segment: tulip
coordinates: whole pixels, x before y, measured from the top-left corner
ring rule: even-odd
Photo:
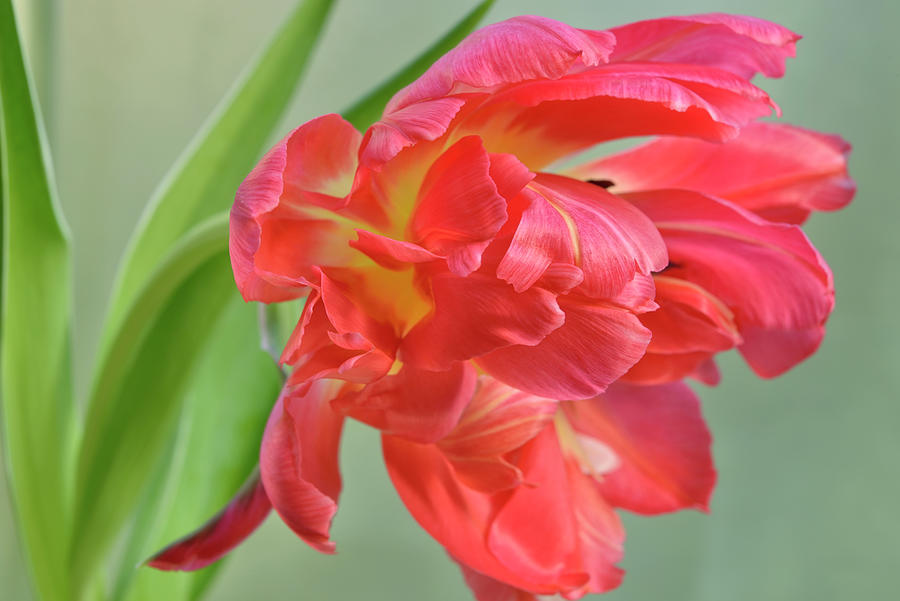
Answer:
[[[685,377],[716,383],[715,353],[737,347],[759,376],[775,377],[815,352],[835,296],[830,270],[798,226],[814,210],[836,210],[850,201],[854,188],[846,173],[847,144],[837,137],[754,120],[779,109],[750,79],[756,74],[780,77],[799,37],[779,25],[747,17],[703,15],[650,20],[603,31],[586,31],[540,17],[517,17],[475,32],[389,101],[381,119],[362,134],[338,115],[325,115],[297,127],[267,153],[238,189],[231,215],[230,253],[236,282],[245,300],[269,303],[305,297],[304,308],[279,360],[291,372],[262,437],[259,475],[207,526],[152,558],[150,565],[164,569],[195,569],[218,559],[257,526],[272,507],[303,540],[324,553],[335,551],[329,532],[342,486],[336,457],[344,418],[353,418],[380,430],[388,473],[412,516],[450,553],[479,601],[558,595],[571,599],[618,586],[624,534],[616,509],[649,515],[691,508],[706,511],[715,480],[708,431]],[[622,154],[551,173],[559,161],[610,139],[648,135],[661,137]]]

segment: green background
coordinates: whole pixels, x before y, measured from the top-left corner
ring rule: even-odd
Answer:
[[[750,14],[778,21],[805,36],[784,80],[762,82],[784,110],[784,121],[841,134],[855,145],[850,170],[860,186],[856,201],[843,213],[814,216],[807,230],[836,273],[837,304],[825,342],[817,356],[777,381],[758,381],[732,354],[723,360],[724,383],[701,392],[714,437],[720,480],[709,516],[691,513],[655,518],[627,517],[626,582],[609,601],[890,600],[898,598],[897,573],[900,563],[900,400],[897,383],[900,235],[900,206],[895,189],[900,172],[900,52],[900,3],[885,1],[794,0],[639,2],[500,0],[486,21],[527,13],[553,17],[583,28],[601,28],[645,18],[710,11]],[[83,394],[116,262],[151,190],[246,63],[292,6],[292,0],[159,0],[141,3],[118,0],[57,0],[51,19],[33,12],[31,0],[22,0],[35,62],[43,62],[38,38],[50,39],[51,68],[38,72],[61,198],[74,235],[76,296],[75,345],[76,387]],[[331,557],[316,555],[274,517],[233,554],[207,598],[217,600],[265,599],[462,601],[470,598],[453,564],[408,516],[387,481],[374,432],[353,423],[341,451],[345,486],[334,534],[340,553]],[[282,131],[321,113],[338,111],[413,56],[458,19],[473,2],[341,0]],[[6,495],[0,480],[0,600],[29,598]]]

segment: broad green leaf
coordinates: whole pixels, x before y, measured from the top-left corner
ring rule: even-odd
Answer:
[[[190,232],[156,270],[123,317],[116,336],[110,343],[92,390],[79,459],[76,484],[73,543],[70,552],[73,574],[86,580],[98,565],[145,489],[157,460],[170,437],[184,400],[185,389],[201,353],[230,299],[236,296],[227,253],[227,215],[220,215],[203,223]]]
[[[255,63],[247,70],[220,104],[157,189],[132,237],[119,270],[104,331],[104,348],[112,337],[124,313],[157,264],[181,235],[204,219],[230,207],[237,187],[259,158],[266,142],[289,102],[296,85],[303,73],[332,7],[333,0],[304,0],[288,18]]]
[[[122,581],[136,577],[129,595],[113,595],[117,598],[139,601],[191,599],[216,570],[219,564],[191,573],[162,572],[147,568],[135,569],[136,565],[164,546],[196,529],[222,508],[244,482],[258,461],[259,447],[265,422],[281,386],[280,373],[272,360],[260,347],[256,306],[244,304],[236,294],[208,342],[187,393],[174,448],[178,449],[168,461],[169,477],[164,493],[148,497],[137,513],[137,523],[145,525],[146,536],[128,536],[127,550],[119,570]]]
[[[479,4],[462,19],[457,25],[410,63],[390,78],[356,102],[342,113],[345,119],[362,131],[378,120],[386,104],[396,92],[416,79],[439,58],[454,47],[474,29],[494,3],[494,0],[485,0]]]
[[[66,551],[69,533],[66,476],[68,442],[74,429],[70,359],[71,273],[68,235],[56,197],[55,187],[33,86],[24,60],[12,0],[0,0],[0,156],[2,160],[3,235],[2,332],[0,336],[0,363],[5,451],[11,492],[17,512],[21,537],[37,595],[44,600],[69,599]]]

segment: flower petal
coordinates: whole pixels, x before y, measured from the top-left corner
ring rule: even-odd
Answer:
[[[562,404],[565,414],[580,437],[598,441],[615,453],[616,467],[599,475],[599,490],[606,499],[615,506],[643,514],[655,514],[690,508],[706,510],[717,478],[711,455],[711,437],[701,414],[699,401],[686,384],[679,382],[656,386],[637,386],[619,383],[610,386],[606,393],[596,398]]]
[[[334,401],[335,408],[352,417],[390,434],[403,437],[418,442],[433,442],[443,437],[454,428],[467,404],[471,401],[476,385],[476,374],[474,368],[467,363],[456,362],[447,371],[427,371],[406,365],[396,374],[387,376],[356,391],[347,391]]]
[[[537,346],[515,346],[499,349],[475,359],[479,366],[498,379],[512,386],[539,396],[562,400],[588,398],[602,392],[608,385],[626,372],[644,353],[650,338],[650,331],[643,327],[636,316],[627,310],[582,298],[567,296],[558,298],[559,307],[565,312],[566,320],[564,325],[551,333]]]
[[[480,573],[457,561],[466,583],[477,601],[539,601],[538,597],[533,594],[511,586]]]
[[[148,566],[162,570],[180,570],[191,571],[200,569],[214,563],[239,544],[263,522],[271,510],[271,505],[261,482],[258,471],[256,471],[224,509],[198,530],[163,549],[146,562]]]
[[[273,506],[287,525],[299,536],[314,548],[325,553],[334,553],[335,545],[330,539],[329,530],[336,511],[341,482],[338,465],[338,450],[343,422],[343,417],[331,410],[330,402],[342,382],[321,380],[294,390],[286,388],[273,409],[264,434],[260,454],[261,479]]]
[[[438,442],[438,446],[453,466],[460,481],[472,488],[489,493],[511,488],[522,483],[522,472],[505,458],[506,454],[518,449],[541,432],[557,410],[557,401],[541,398],[517,390],[486,376],[480,376],[477,390],[453,431]]]
[[[649,135],[668,135],[689,136],[718,141],[734,137],[741,127],[777,108],[765,92],[733,73],[712,67],[661,63],[616,63],[596,67],[554,80],[538,80],[521,83],[499,92],[457,120],[453,134],[459,137],[476,133],[481,135],[489,152],[511,152],[530,168],[536,170],[573,153],[604,141],[623,137]],[[615,118],[597,117],[615,114]]]
[[[770,77],[780,77],[784,75],[786,58],[795,56],[795,43],[801,37],[778,24],[752,17],[722,14],[702,14],[698,15],[647,20],[609,29],[616,38],[616,46],[610,57],[610,62],[641,61],[684,63],[712,66],[726,70],[748,79],[758,72]]]
[[[431,283],[435,306],[434,311],[407,334],[400,347],[400,357],[411,364],[426,369],[446,369],[452,362],[466,360],[512,344],[534,346],[563,324],[565,317],[557,304],[554,293],[535,287],[518,294],[509,284],[488,275],[476,273],[464,278],[443,272],[432,277]]]
[[[746,126],[737,138],[720,144],[685,138],[660,138],[637,148],[596,161],[570,171],[572,177],[611,181],[615,193],[666,188],[680,188],[693,190],[728,200],[771,220],[801,224],[813,210],[831,211],[841,209],[850,202],[855,192],[855,185],[847,172],[847,157],[851,147],[840,137],[778,123],[758,122]]]
[[[449,269],[462,277],[481,267],[481,253],[507,219],[506,200],[500,195],[491,175],[491,160],[477,136],[469,136],[460,140],[440,156],[431,166],[420,190],[418,200],[410,222],[410,231],[413,241],[435,254],[447,256]]]
[[[582,68],[603,63],[613,49],[616,40],[609,33],[579,30],[560,22],[537,16],[520,16],[484,27],[471,34],[456,47],[438,60],[417,80],[397,93],[388,104],[385,111],[386,116],[401,108],[423,100],[443,97],[459,91],[491,91],[503,85],[537,79],[555,79],[564,75],[577,64]]]
[[[732,311],[743,341],[739,349],[755,372],[764,378],[777,376],[813,353],[824,335],[824,324],[833,308],[834,294],[831,272],[821,257],[800,229],[795,226],[769,222],[732,204],[685,190],[668,190],[624,195],[653,219],[665,239],[673,266],[665,275],[686,280],[699,286],[718,299]]]
[[[278,302],[302,296],[311,265],[343,264],[350,258],[345,240],[337,234],[342,227],[330,218],[345,205],[343,198],[350,191],[361,135],[338,115],[325,115],[298,127],[269,151],[238,188],[230,219],[230,255],[237,285],[246,301]]]

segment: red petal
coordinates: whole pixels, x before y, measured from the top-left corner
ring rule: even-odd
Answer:
[[[218,560],[239,544],[263,522],[271,510],[271,505],[261,482],[257,470],[224,509],[198,530],[184,538],[170,545],[147,561],[145,565],[162,570],[198,570]]]
[[[605,62],[615,43],[610,33],[579,30],[552,19],[534,16],[520,16],[484,27],[473,33],[432,65],[420,78],[396,94],[386,107],[385,115],[390,115],[398,109],[426,99],[443,97],[460,90],[489,91],[507,84],[536,79],[555,79],[565,75],[576,63],[579,67],[592,66]]]
[[[685,138],[661,138],[626,152],[601,159],[572,171],[573,176],[582,179],[601,179],[613,182],[615,192],[670,188],[690,189],[729,200],[768,219],[801,224],[813,210],[831,211],[847,206],[855,192],[855,185],[847,173],[847,157],[851,147],[839,137],[778,123],[759,122],[747,125],[735,139],[719,144]]]
[[[562,400],[585,398],[596,395],[628,370],[644,353],[650,338],[650,332],[642,326],[635,315],[623,309],[584,299],[579,299],[566,296],[557,299],[566,316],[566,324],[551,333],[539,344],[533,347],[516,346],[499,349],[476,359],[477,363],[487,372],[505,383],[540,396]]]
[[[447,257],[449,268],[458,275],[465,276],[479,268],[481,263],[481,252],[507,219],[506,204],[491,176],[491,161],[477,136],[470,136],[459,141],[442,154],[431,166],[420,189],[418,202],[411,218],[410,231],[414,242],[434,253]]]
[[[407,334],[400,347],[401,359],[419,367],[430,369],[446,369],[452,362],[470,359],[496,349],[512,345],[535,345],[564,323],[565,316],[558,306],[554,294],[536,287],[517,294],[509,284],[488,275],[476,273],[464,278],[445,273],[436,275],[431,280],[435,308],[432,314],[424,319]]]
[[[337,234],[343,229],[330,217],[344,205],[343,196],[350,191],[361,135],[338,115],[325,115],[298,127],[269,151],[247,177],[238,189],[230,220],[230,254],[237,284],[245,299],[275,302],[302,296],[311,265],[342,264],[349,260],[347,238]]]
[[[421,263],[439,260],[441,257],[429,251],[417,244],[393,239],[389,237],[372,233],[365,230],[357,230],[358,240],[349,242],[351,246],[364,253],[382,266],[393,270],[406,269],[410,263]]]
[[[647,61],[698,64],[725,69],[747,79],[760,72],[769,77],[780,77],[784,74],[786,58],[795,56],[795,43],[800,37],[782,26],[760,19],[744,16],[720,14],[705,14],[682,17],[670,17],[637,22],[608,30],[616,36],[616,46],[610,58],[610,62],[635,61]]]
[[[480,134],[489,152],[511,152],[532,169],[539,169],[556,160],[604,141],[622,137],[649,135],[669,135],[690,136],[719,141],[734,137],[742,126],[759,117],[768,115],[776,106],[762,90],[732,73],[711,67],[657,63],[619,63],[599,66],[555,80],[537,80],[520,84],[498,93],[462,118],[454,135]],[[596,115],[615,115],[617,118],[597,118]]]
[[[528,394],[507,386],[487,376],[481,376],[479,380],[477,390],[453,431],[439,441],[438,446],[453,465],[460,481],[470,487],[484,492],[493,493],[522,483],[522,472],[506,459],[505,455],[519,448],[537,435],[552,418],[557,409],[558,402]]]
[[[338,465],[338,450],[343,422],[343,417],[332,411],[329,402],[342,383],[331,381],[317,381],[299,391],[285,392],[274,407],[264,434],[260,455],[261,476],[266,492],[274,507],[286,524],[299,536],[318,551],[333,553],[336,545],[330,540],[329,530],[336,511],[341,482]]]
[[[396,374],[387,376],[357,391],[347,392],[334,402],[335,408],[386,433],[404,437],[419,442],[432,442],[441,438],[453,429],[475,391],[476,373],[472,365],[457,362],[446,371],[428,371],[405,366]]]
[[[814,352],[824,335],[824,324],[833,306],[834,296],[831,272],[818,253],[798,227],[768,222],[729,203],[713,199],[694,192],[670,190],[629,194],[628,198],[653,219],[666,241],[673,267],[665,275],[687,280],[703,288],[732,310],[744,343],[739,348],[753,369],[762,377],[773,377],[785,371]]]
[[[477,601],[539,601],[537,596],[526,591],[513,587],[473,570],[464,564],[457,562],[460,568],[466,583]]]
[[[701,414],[699,401],[688,386],[680,382],[657,386],[636,386],[619,383],[612,385],[605,394],[596,398],[562,404],[566,415],[587,446],[598,443],[607,446],[614,454],[616,464],[604,466],[600,479],[599,490],[612,505],[644,514],[655,514],[687,508],[707,509],[716,478],[711,455],[711,437]]]

